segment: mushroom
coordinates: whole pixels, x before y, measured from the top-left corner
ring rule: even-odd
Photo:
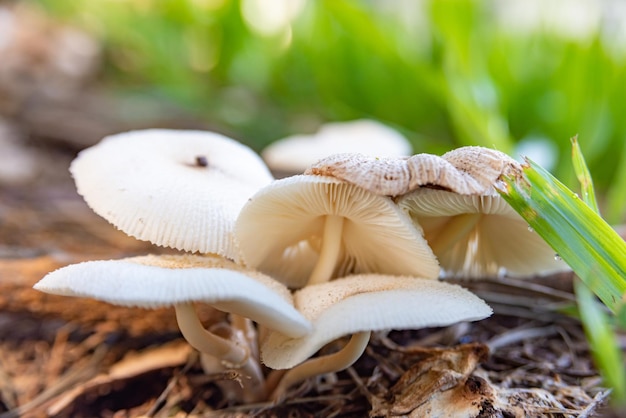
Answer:
[[[289,386],[314,375],[343,370],[355,362],[361,355],[367,346],[371,332],[390,329],[414,329],[444,326],[463,321],[472,321],[482,319],[491,315],[492,309],[475,295],[458,286],[434,280],[403,276],[389,276],[373,274],[352,276],[313,286],[308,286],[294,293],[294,305],[313,325],[313,331],[303,337],[293,338],[277,332],[271,332],[261,347],[262,361],[269,367],[276,369],[289,369],[280,381],[273,394],[274,399],[279,398]],[[346,335],[352,335],[350,342],[339,352],[305,361],[326,344]]]
[[[264,395],[263,376],[255,356],[251,356],[246,346],[239,343],[243,338],[224,338],[207,331],[202,325],[193,306],[194,302],[206,303],[219,310],[249,318],[271,329],[293,337],[303,336],[311,330],[311,324],[293,307],[291,294],[284,285],[259,273],[243,268],[218,256],[163,255],[159,256],[143,256],[109,261],[90,261],[67,266],[50,273],[37,283],[33,288],[47,293],[70,296],[89,297],[117,305],[150,308],[173,306],[181,332],[187,341],[196,349],[219,359],[225,367],[240,368],[250,379],[244,379],[243,383],[251,399],[260,400]]]
[[[411,144],[398,132],[378,122],[371,120],[356,120],[348,122],[336,122],[323,125],[317,133],[312,135],[297,135],[281,139],[276,141],[263,150],[262,157],[273,171],[294,174],[301,173],[316,161],[332,154],[354,152],[381,157],[407,156],[411,154]]]
[[[388,197],[378,196],[361,188],[330,177],[306,175],[301,175],[278,180],[258,191],[242,209],[236,224],[235,230],[243,262],[281,281],[291,288],[298,288],[308,284],[320,283],[349,274],[374,272],[393,275],[412,275],[428,278],[436,278],[440,272],[437,261],[422,236],[421,229],[415,227],[407,216]]]
[[[542,238],[531,230],[521,216],[502,199],[494,187],[500,178],[520,164],[503,153],[480,147],[463,147],[443,155],[442,158],[454,166],[456,170],[470,176],[479,187],[468,191],[465,181],[458,184],[450,183],[442,187],[438,184],[415,190],[398,198],[397,203],[423,231],[426,239],[440,262],[444,276],[459,278],[487,278],[507,274],[514,276],[524,276],[536,274],[546,274],[567,269],[566,263],[555,259],[554,252]]]
[[[492,190],[493,183],[504,173],[509,172],[510,164],[518,164],[513,159],[497,151],[479,147],[463,147],[446,154],[442,157],[429,154],[417,154],[410,157],[396,157],[382,158],[353,153],[335,154],[319,160],[306,170],[305,174],[330,176],[354,184],[378,195],[396,196],[405,194],[422,187],[432,187],[454,191],[461,194],[481,194]]]
[[[241,207],[256,190],[270,183],[273,179],[263,161],[249,148],[227,137],[211,132],[164,130],[139,130],[106,137],[98,144],[81,152],[71,165],[70,170],[75,180],[78,192],[95,212],[129,235],[159,245],[192,252],[214,253],[233,259],[238,255],[232,232],[233,225]]]
[[[520,215],[516,212],[497,194],[481,195],[463,195],[443,190],[419,189],[400,198],[397,203],[418,224],[423,228],[426,239],[440,262],[444,277],[465,278],[490,278],[507,274],[513,276],[525,276],[539,274],[547,274],[568,269],[565,263],[555,258],[554,252],[544,240],[530,228]]]

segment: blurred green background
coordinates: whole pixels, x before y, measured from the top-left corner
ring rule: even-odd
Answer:
[[[293,133],[314,132],[322,122],[372,118],[396,128],[410,139],[416,152],[442,153],[455,147],[472,144],[493,147],[515,156],[530,155],[571,186],[576,184],[570,157],[570,137],[577,135],[599,191],[605,217],[612,223],[624,222],[626,210],[626,7],[622,1],[582,0],[448,0],[394,0],[390,1],[296,0],[32,0],[54,17],[87,30],[105,43],[105,66],[99,81],[129,101],[140,96],[145,101],[173,103],[217,131],[224,132],[260,150],[271,141]]]

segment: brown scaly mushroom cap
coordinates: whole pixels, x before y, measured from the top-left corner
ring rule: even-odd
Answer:
[[[408,192],[412,177],[407,162],[407,157],[390,157],[384,158],[355,153],[343,153],[331,155],[318,161],[306,170],[305,174],[310,175],[329,176],[358,186],[368,191],[378,195],[394,196]]]
[[[461,191],[452,188],[449,190],[463,194],[491,194],[494,190],[494,186],[502,176],[505,176],[521,170],[521,164],[503,152],[479,146],[466,146],[445,153],[441,158],[448,162],[461,172],[466,173],[482,187],[478,190],[473,190],[468,193],[461,193]]]
[[[421,187],[431,187],[468,195],[489,193],[498,177],[510,171],[510,167],[519,164],[504,154],[497,151],[479,147],[464,147],[441,156],[426,154],[417,154],[407,158],[396,157],[381,158],[358,154],[336,154],[320,160],[307,169],[305,174],[330,176],[356,185],[376,194],[391,196],[403,195]],[[478,163],[481,171],[477,171]]]

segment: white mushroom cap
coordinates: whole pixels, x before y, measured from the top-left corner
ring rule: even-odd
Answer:
[[[337,259],[333,264],[332,273],[325,280],[356,273],[406,274],[435,279],[439,273],[438,264],[419,229],[414,226],[409,218],[387,197],[375,195],[361,188],[329,177],[301,175],[279,180],[260,190],[242,209],[235,230],[242,254],[242,259],[247,265],[260,270],[293,288],[303,287],[316,269],[330,234],[336,246]]]
[[[426,189],[419,189],[400,198],[397,203],[418,224],[423,228],[426,239],[438,258],[445,276],[460,278],[484,278],[507,274],[513,276],[525,276],[550,273],[566,270],[567,266],[563,261],[555,260],[554,252],[540,236],[529,229],[523,218],[508,205],[494,190],[492,194],[474,196],[458,194],[442,190]]]
[[[359,153],[381,157],[404,156],[410,155],[412,151],[411,144],[398,132],[378,122],[371,120],[356,120],[348,122],[336,122],[323,125],[317,133],[312,135],[297,135],[278,140],[267,147],[262,153],[263,158],[272,170],[296,173],[301,173],[311,165],[320,159],[336,153]]]
[[[89,297],[117,305],[147,308],[157,308],[192,302],[207,303],[220,310],[247,317],[270,328],[294,336],[301,336],[310,331],[310,323],[293,307],[291,294],[284,285],[260,273],[245,269],[221,257],[184,255],[164,256],[146,256],[104,261],[90,261],[67,266],[50,273],[37,283],[33,288],[48,293],[68,296]]]
[[[70,170],[75,180],[78,191],[95,212],[129,235],[159,245],[192,252],[215,253],[234,259],[237,253],[232,231],[236,217],[248,198],[260,188],[270,183],[273,179],[264,163],[251,149],[227,137],[212,132],[163,130],[141,130],[110,136],[104,139],[98,144],[81,152],[72,164]]]
[[[459,286],[433,280],[410,277],[374,275],[361,275],[344,278],[318,285],[308,286],[296,292],[294,296],[295,305],[309,321],[313,322],[313,332],[301,338],[290,338],[277,332],[271,333],[261,347],[262,361],[269,367],[277,369],[291,368],[309,358],[326,344],[343,336],[365,331],[374,331],[390,329],[414,329],[444,326],[463,321],[472,321],[482,319],[491,315],[492,309],[475,295]]]

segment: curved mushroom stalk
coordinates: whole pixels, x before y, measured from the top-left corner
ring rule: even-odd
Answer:
[[[234,385],[224,388],[225,393],[231,393],[233,398],[242,400],[246,402],[254,402],[263,399],[265,392],[265,383],[258,359],[254,354],[254,347],[250,347],[246,335],[240,330],[231,328],[221,331],[228,337],[223,337],[205,329],[198,317],[193,304],[189,303],[175,304],[176,317],[182,334],[192,347],[204,354],[202,363],[206,373],[215,373],[231,369],[239,369],[242,375],[239,382],[241,390],[237,390]],[[212,359],[217,360],[222,367],[218,367]]]
[[[233,331],[239,334],[241,341],[244,341],[248,349],[251,356],[257,358],[259,357],[259,350],[258,343],[260,336],[259,336],[256,328],[250,319],[241,315],[229,314],[230,321]]]
[[[289,370],[283,375],[278,384],[273,390],[269,398],[274,402],[278,402],[284,395],[286,390],[291,386],[313,376],[344,370],[354,364],[361,356],[365,350],[370,340],[371,332],[367,331],[354,334],[346,345],[342,349],[335,353],[311,359]]]
[[[247,403],[262,401],[266,397],[265,380],[257,356],[248,356],[246,362],[242,364],[240,368],[234,368],[226,363],[220,358],[204,352],[200,352],[200,360],[202,368],[206,375],[212,375],[223,376],[214,382],[221,389],[223,396],[232,402],[242,402]],[[248,352],[253,352],[253,347],[247,347],[248,341],[241,331],[233,327],[232,324],[220,323],[211,327],[209,332],[217,336],[228,340],[234,344],[240,346],[246,346]]]
[[[220,358],[225,367],[235,368],[239,368],[246,364],[251,356],[248,348],[240,342],[220,337],[205,329],[199,319],[192,303],[175,304],[176,317],[181,333],[190,345],[199,351]]]

